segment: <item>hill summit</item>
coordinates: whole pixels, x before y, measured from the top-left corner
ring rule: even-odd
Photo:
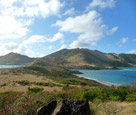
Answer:
[[[42,67],[51,66],[58,67],[71,68],[75,68],[80,69],[78,68],[85,69],[104,69],[104,68],[108,69],[112,69],[118,67],[132,67],[136,65],[136,55],[134,54],[122,54],[108,53],[104,53],[97,50],[81,49],[78,48],[74,49],[63,49],[61,50],[46,56],[35,61],[30,65],[37,66],[44,66]]]
[[[0,65],[24,65],[30,63],[36,59],[37,58],[30,58],[24,55],[19,54],[11,52],[11,53],[8,54],[4,56],[0,56]]]

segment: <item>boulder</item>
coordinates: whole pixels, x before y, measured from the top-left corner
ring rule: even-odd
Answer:
[[[53,101],[47,105],[44,106],[37,110],[37,115],[90,115],[90,111],[89,104],[87,101],[83,100],[75,100],[77,101],[71,100],[64,100],[60,101]]]

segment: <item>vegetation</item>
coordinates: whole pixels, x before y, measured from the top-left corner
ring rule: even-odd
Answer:
[[[32,88],[28,87],[28,91],[36,93],[43,91],[43,88],[36,87]]]
[[[17,81],[15,82],[23,86],[28,85],[30,85],[30,82],[26,80],[24,81]]]
[[[62,85],[53,83],[51,82],[31,82],[27,80],[23,80],[25,81],[14,81],[14,82],[19,84],[23,86],[37,85],[38,86],[47,86],[52,87],[57,86],[62,87]]]
[[[60,58],[65,58],[65,56],[69,57],[69,59],[65,59],[60,61],[60,59],[52,59],[56,62],[57,60],[57,65],[54,65],[58,68],[57,69],[52,67],[51,68],[43,67],[42,64],[43,66],[46,62],[46,65],[50,65],[46,59],[52,58],[50,57],[53,55],[46,56],[48,57],[43,58],[41,62],[37,61],[33,66],[32,65],[27,67],[14,69],[2,70],[0,71],[0,75],[6,76],[11,75],[8,77],[15,76],[21,76],[28,75],[29,77],[33,75],[37,77],[35,79],[41,76],[46,81],[38,80],[40,81],[22,80],[15,80],[13,81],[14,85],[24,87],[28,90],[25,92],[12,92],[14,91],[2,92],[0,94],[0,115],[32,115],[36,114],[36,110],[40,107],[54,100],[60,100],[67,99],[72,100],[83,99],[88,100],[90,104],[90,108],[92,115],[120,115],[121,110],[116,106],[116,103],[129,103],[136,102],[136,85],[130,86],[106,86],[97,82],[78,77],[77,76],[72,74],[72,72],[66,69],[57,66],[59,65],[63,65],[64,67],[65,60],[69,60],[69,61],[73,60],[73,51],[75,54],[81,52],[85,54],[89,53],[94,56],[93,58],[89,56],[88,57],[81,55],[82,59],[87,60],[90,64],[92,63],[88,60],[96,58],[92,61],[94,61],[96,64],[99,59],[102,63],[100,64],[107,64],[109,59],[115,60],[120,63],[114,63],[115,65],[113,66],[117,66],[119,64],[124,64],[123,59],[127,60],[127,62],[129,62],[131,55],[126,59],[123,54],[120,59],[120,55],[114,54],[103,54],[102,52],[96,51],[92,51],[85,49],[79,50],[81,49],[77,49],[75,50],[71,50],[71,52],[68,51],[70,50],[63,50],[60,52],[56,52],[59,54],[52,54],[57,56],[54,58],[59,58],[59,56],[63,56]],[[8,81],[9,82],[0,84],[0,87],[12,86],[13,84]],[[51,91],[46,91],[45,87],[49,89],[54,87],[55,90]],[[62,89],[60,91],[55,88],[58,87]],[[103,68],[103,65],[99,65],[99,67]],[[37,62],[41,64],[40,65],[36,65]],[[105,58],[108,61],[104,61]],[[80,61],[84,63],[84,61],[82,60]],[[89,67],[85,65],[84,67]],[[112,62],[108,64],[112,64]],[[99,58],[98,57],[101,57],[101,59]]]
[[[90,69],[104,69],[102,68],[110,69],[114,69],[118,67],[131,67],[135,66],[136,62],[136,55],[134,54],[123,54],[105,53],[96,50],[82,49],[76,48],[78,49],[64,49],[51,54],[35,61],[30,65],[35,66],[39,66],[44,67],[51,66],[67,68],[73,68]]]
[[[73,99],[87,99],[90,103],[90,107],[92,115],[103,115],[99,112],[102,111],[108,114],[104,114],[106,115],[118,115],[118,114],[120,111],[118,107],[113,104],[113,103],[118,102],[132,102],[136,101],[136,86],[122,86],[116,87],[110,86],[112,87],[91,88],[81,88],[83,89],[77,88],[68,88],[60,92],[49,92],[43,91],[43,88],[36,87],[30,88],[32,87],[28,87],[28,92],[24,93],[14,92],[10,92],[0,93],[0,102],[1,100],[0,107],[0,114],[5,115],[15,114],[22,115],[31,115],[36,114],[36,110],[41,106],[50,102],[54,100]],[[65,87],[69,87],[68,85]]]

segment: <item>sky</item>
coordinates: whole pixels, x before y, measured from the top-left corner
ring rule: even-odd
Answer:
[[[77,48],[87,48],[93,50],[99,50],[106,53],[129,53],[136,54],[136,0],[0,0],[0,56],[5,55],[11,52],[19,53],[31,57],[41,57],[49,54],[56,51],[66,48],[70,49]]]

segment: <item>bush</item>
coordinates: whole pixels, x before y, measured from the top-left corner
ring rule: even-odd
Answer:
[[[46,83],[48,82],[33,82],[32,84],[38,85],[41,86],[48,86],[53,87],[57,85],[55,84],[50,82]]]
[[[131,94],[129,94],[127,95],[125,100],[129,102],[131,102],[136,101],[136,92],[135,92]]]
[[[119,101],[120,97],[118,96],[110,96],[109,99],[113,101]]]
[[[101,90],[97,88],[93,89],[92,89],[88,91],[84,91],[83,98],[89,101],[92,101],[96,98],[100,98],[101,92]]]
[[[30,82],[26,80],[24,81],[16,81],[17,83],[23,86],[30,85]]]
[[[28,87],[28,91],[36,93],[40,92],[44,90],[43,88],[36,87],[32,88]]]

